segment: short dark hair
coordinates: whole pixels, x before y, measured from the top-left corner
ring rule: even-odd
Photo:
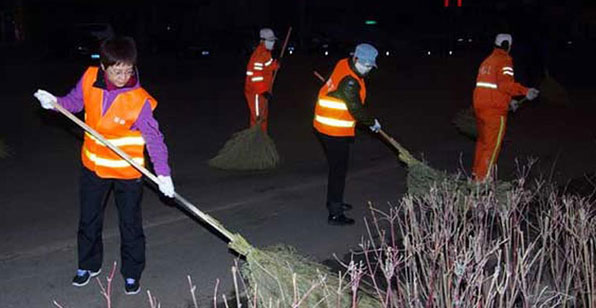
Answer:
[[[104,67],[106,68],[112,65],[121,63],[126,64],[136,65],[137,57],[137,51],[135,42],[133,38],[126,36],[118,36],[114,37],[110,37],[103,41],[100,47],[100,60]]]

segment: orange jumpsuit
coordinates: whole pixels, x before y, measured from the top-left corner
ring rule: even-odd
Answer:
[[[265,132],[267,131],[268,109],[268,101],[262,94],[271,90],[272,79],[274,71],[278,68],[277,61],[272,58],[270,51],[266,49],[262,41],[257,47],[252,54],[248,63],[247,67],[244,92],[250,112],[250,127],[254,126],[257,122],[258,117],[261,121],[261,129]]]
[[[477,136],[473,173],[478,181],[484,180],[493,168],[497,160],[505,132],[507,116],[510,101],[512,96],[526,95],[528,89],[520,84],[515,82],[514,78],[513,61],[507,51],[495,47],[493,52],[484,60],[479,68],[476,85],[473,96],[473,102],[477,124],[478,138]]]

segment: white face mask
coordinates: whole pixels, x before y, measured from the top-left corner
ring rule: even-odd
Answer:
[[[365,65],[363,64],[358,61],[355,62],[355,67],[358,72],[362,75],[367,75],[373,67],[372,65]]]
[[[275,42],[274,40],[266,40],[264,41],[265,47],[268,50],[272,50],[274,46]]]

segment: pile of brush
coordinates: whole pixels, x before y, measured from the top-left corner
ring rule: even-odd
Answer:
[[[216,156],[208,161],[208,164],[213,167],[226,170],[243,170],[243,171],[272,169],[279,165],[280,159],[274,142],[269,135],[261,130],[260,125],[254,125],[254,126],[236,133],[225,143],[223,147]]]

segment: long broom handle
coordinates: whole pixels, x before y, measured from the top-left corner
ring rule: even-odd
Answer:
[[[292,27],[290,26],[287,33],[283,43],[282,48],[280,55],[280,60],[282,59],[285,53],[286,48],[289,41],[290,35],[292,31]],[[271,89],[269,90],[272,90],[274,81],[275,81],[278,70],[277,68],[274,72],[271,83]]]
[[[410,161],[414,161],[416,160],[409,152],[409,151],[402,146],[393,138],[384,131],[381,129],[378,133],[395,149],[403,155],[406,160]],[[322,82],[325,82],[325,78],[319,73],[315,70],[313,70],[313,74]]]
[[[52,102],[53,107],[78,125],[97,139],[103,143],[109,148],[125,160],[156,184],[159,185],[159,181],[157,177],[148,170],[136,162],[118,147],[109,142],[100,134],[56,102]],[[197,217],[214,228],[231,241],[235,239],[234,234],[223,227],[221,223],[211,216],[201,211],[195,206],[176,192],[175,191],[174,197],[178,202]]]

